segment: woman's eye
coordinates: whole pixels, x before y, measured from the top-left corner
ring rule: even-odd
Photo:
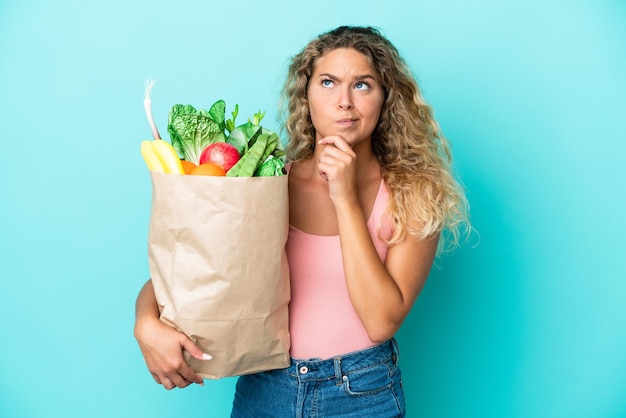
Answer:
[[[364,82],[357,82],[355,85],[355,89],[360,90],[368,90],[370,89],[370,85],[368,83]]]
[[[325,87],[332,87],[333,83],[333,81],[329,79],[323,79],[321,83],[322,86]]]

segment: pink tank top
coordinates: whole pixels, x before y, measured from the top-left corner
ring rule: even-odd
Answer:
[[[375,345],[368,337],[366,330],[352,306],[345,281],[339,236],[324,236],[308,234],[290,225],[287,247],[291,281],[291,301],[289,306],[291,343],[291,357],[303,359],[318,358],[323,359],[368,348]],[[381,260],[385,261],[387,250],[386,240],[392,235],[392,227],[389,217],[384,213],[389,201],[389,195],[385,184],[381,182],[367,225],[374,245]]]

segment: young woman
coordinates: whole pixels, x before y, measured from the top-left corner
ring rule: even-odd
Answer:
[[[464,228],[469,227],[466,198],[451,172],[449,148],[420,93],[416,81],[395,47],[375,29],[364,27],[340,27],[311,41],[291,62],[285,88],[289,168],[290,228],[287,247],[291,278],[292,298],[290,305],[291,367],[239,377],[231,416],[235,417],[348,417],[352,416],[391,417],[406,415],[395,334],[407,316],[427,278],[437,252],[455,247]],[[203,382],[182,360],[182,349],[201,359],[202,353],[189,339],[160,322],[150,281],[137,298],[136,336],[147,364],[156,381],[168,389]]]

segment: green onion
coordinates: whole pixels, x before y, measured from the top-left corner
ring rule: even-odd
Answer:
[[[160,135],[155,122],[153,118],[152,111],[151,92],[157,80],[152,80],[148,78],[145,83],[144,98],[144,109],[149,123],[151,128],[154,139],[161,139]]]

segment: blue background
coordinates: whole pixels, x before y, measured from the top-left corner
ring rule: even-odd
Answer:
[[[222,97],[245,116],[266,108],[266,124],[276,126],[276,105],[287,62],[312,36],[341,24],[378,25],[408,60],[453,147],[455,166],[467,189],[477,235],[461,250],[439,260],[423,292],[399,334],[410,417],[626,417],[626,185],[626,47],[626,3],[619,0],[559,1],[384,1],[250,2],[163,1],[1,0],[0,5],[0,295],[0,417],[123,417],[228,416],[235,380],[207,381],[205,386],[167,392],[152,381],[132,335],[135,296],[148,275],[146,241],[151,192],[149,176],[139,152],[140,141],[151,137],[142,106],[144,81],[149,75],[159,80],[154,92],[154,113],[163,134],[170,106],[180,102],[205,107]]]

